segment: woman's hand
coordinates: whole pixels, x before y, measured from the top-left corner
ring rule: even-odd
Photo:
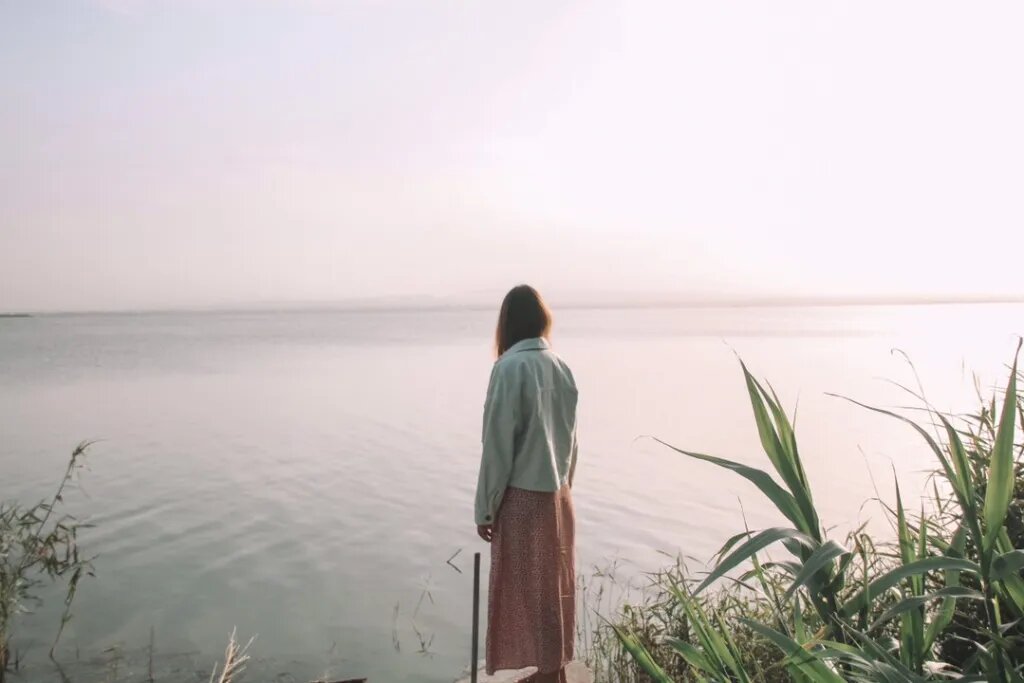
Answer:
[[[478,525],[477,528],[478,535],[486,542],[489,543],[493,540],[493,525],[489,524],[485,525]]]

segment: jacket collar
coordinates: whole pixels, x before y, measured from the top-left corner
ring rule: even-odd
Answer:
[[[502,354],[504,356],[522,351],[545,350],[550,348],[549,342],[542,337],[528,339],[522,340],[513,345]]]

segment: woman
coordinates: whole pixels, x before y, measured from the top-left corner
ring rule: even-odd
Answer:
[[[576,417],[577,391],[570,369],[550,348],[551,315],[537,291],[525,284],[512,289],[502,302],[495,337],[497,359],[491,373],[483,420],[483,450],[474,511],[480,537],[492,546],[486,653],[486,671],[537,667],[536,683],[565,683],[565,665],[573,659],[575,623],[574,512],[570,493],[577,459]]]

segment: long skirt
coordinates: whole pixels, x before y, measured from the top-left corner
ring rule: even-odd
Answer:
[[[537,667],[540,673],[557,672],[573,659],[575,634],[575,595],[574,510],[569,486],[565,486],[556,492],[539,492],[508,487],[496,518],[491,546],[491,561],[486,649],[486,672],[492,674],[498,670]]]

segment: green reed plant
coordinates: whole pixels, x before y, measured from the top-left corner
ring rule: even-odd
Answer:
[[[39,592],[45,584],[62,584],[64,588],[64,607],[54,644],[54,648],[71,616],[71,608],[81,578],[94,575],[91,560],[80,553],[78,542],[79,531],[87,526],[68,514],[59,512],[64,502],[64,494],[82,465],[82,461],[90,444],[83,443],[74,448],[62,478],[53,496],[30,507],[24,507],[16,502],[0,502],[0,683],[4,681],[12,662],[11,642],[17,617],[41,602]]]
[[[637,586],[635,578],[625,585],[615,573],[601,570],[584,583],[588,594],[581,596],[585,608],[579,612],[585,620],[592,611],[601,614],[619,610],[616,622],[593,630],[589,638],[580,639],[580,656],[594,673],[596,681],[614,681],[618,683],[645,683],[656,680],[700,680],[693,676],[693,669],[681,655],[691,640],[703,637],[707,642],[716,641],[715,628],[729,633],[721,644],[724,651],[713,656],[719,666],[755,672],[756,680],[780,683],[789,680],[782,668],[782,656],[741,622],[743,618],[772,619],[772,611],[767,604],[752,602],[747,597],[749,590],[738,581],[721,590],[707,591],[699,596],[692,595],[692,583],[682,558],[676,558],[673,564],[647,575],[645,584]],[[625,647],[624,643],[632,648],[634,653],[647,652],[650,662],[658,662],[658,670],[644,671]],[[680,600],[680,593],[686,593],[686,600]]]
[[[706,578],[691,588],[686,581],[667,590],[693,631],[683,640],[666,637],[650,648],[624,623],[612,629],[649,680],[764,681],[781,667],[795,681],[925,681],[957,675],[962,680],[1023,681],[1019,622],[1024,616],[1024,555],[1020,517],[1009,513],[1019,473],[1018,416],[1024,423],[1024,407],[1017,393],[1018,372],[1016,354],[998,413],[995,399],[974,419],[956,421],[928,406],[927,411],[939,433],[934,438],[923,425],[894,412],[863,406],[907,423],[925,440],[938,462],[935,513],[909,517],[897,484],[894,514],[896,543],[879,545],[860,529],[841,542],[829,538],[821,524],[799,452],[793,427],[772,387],[765,388],[741,365],[760,441],[774,473],[662,443],[683,455],[731,470],[756,485],[791,525],[737,534],[726,542]],[[736,580],[745,587],[744,609],[732,619],[723,619],[703,594],[710,587],[739,569],[753,565]],[[782,660],[763,668],[734,642],[737,625],[745,627],[755,642],[771,644]],[[955,663],[939,661],[953,624],[971,652]],[[757,554],[778,545],[786,552],[784,560],[761,563]],[[687,666],[675,679],[666,671],[681,659]],[[978,605],[974,622],[964,617],[963,606]],[[1017,521],[1018,536],[1011,536],[1009,522]],[[665,644],[675,651],[666,657]]]
[[[984,671],[989,680],[1000,681],[1018,680],[1021,663],[1009,657],[1012,644],[1004,635],[1024,614],[1024,581],[1019,574],[1024,562],[1024,551],[1014,546],[1006,523],[1017,480],[1016,461],[1024,447],[1015,445],[1018,415],[1024,416],[1024,408],[1017,394],[1018,367],[1016,354],[998,415],[994,397],[989,411],[982,413],[987,432],[978,432],[969,427],[957,427],[941,412],[930,410],[946,436],[941,443],[920,425],[892,412],[873,409],[901,420],[912,426],[928,444],[940,464],[939,473],[952,492],[955,526],[945,554],[935,557],[921,557],[911,562],[904,558],[902,573],[913,581],[920,579],[919,569],[943,569],[954,583],[932,593],[909,596],[904,603],[916,607],[939,597],[943,605],[938,618],[942,630],[948,626],[951,616],[949,604],[964,600],[978,601],[983,607],[984,625],[974,633],[977,658],[970,666]],[[931,645],[939,633],[932,629],[924,644]],[[968,541],[973,549],[971,558],[965,557],[963,549]],[[977,588],[957,585],[967,576]],[[901,549],[906,546],[905,532],[901,530]],[[1005,615],[1001,606],[1009,610]]]

